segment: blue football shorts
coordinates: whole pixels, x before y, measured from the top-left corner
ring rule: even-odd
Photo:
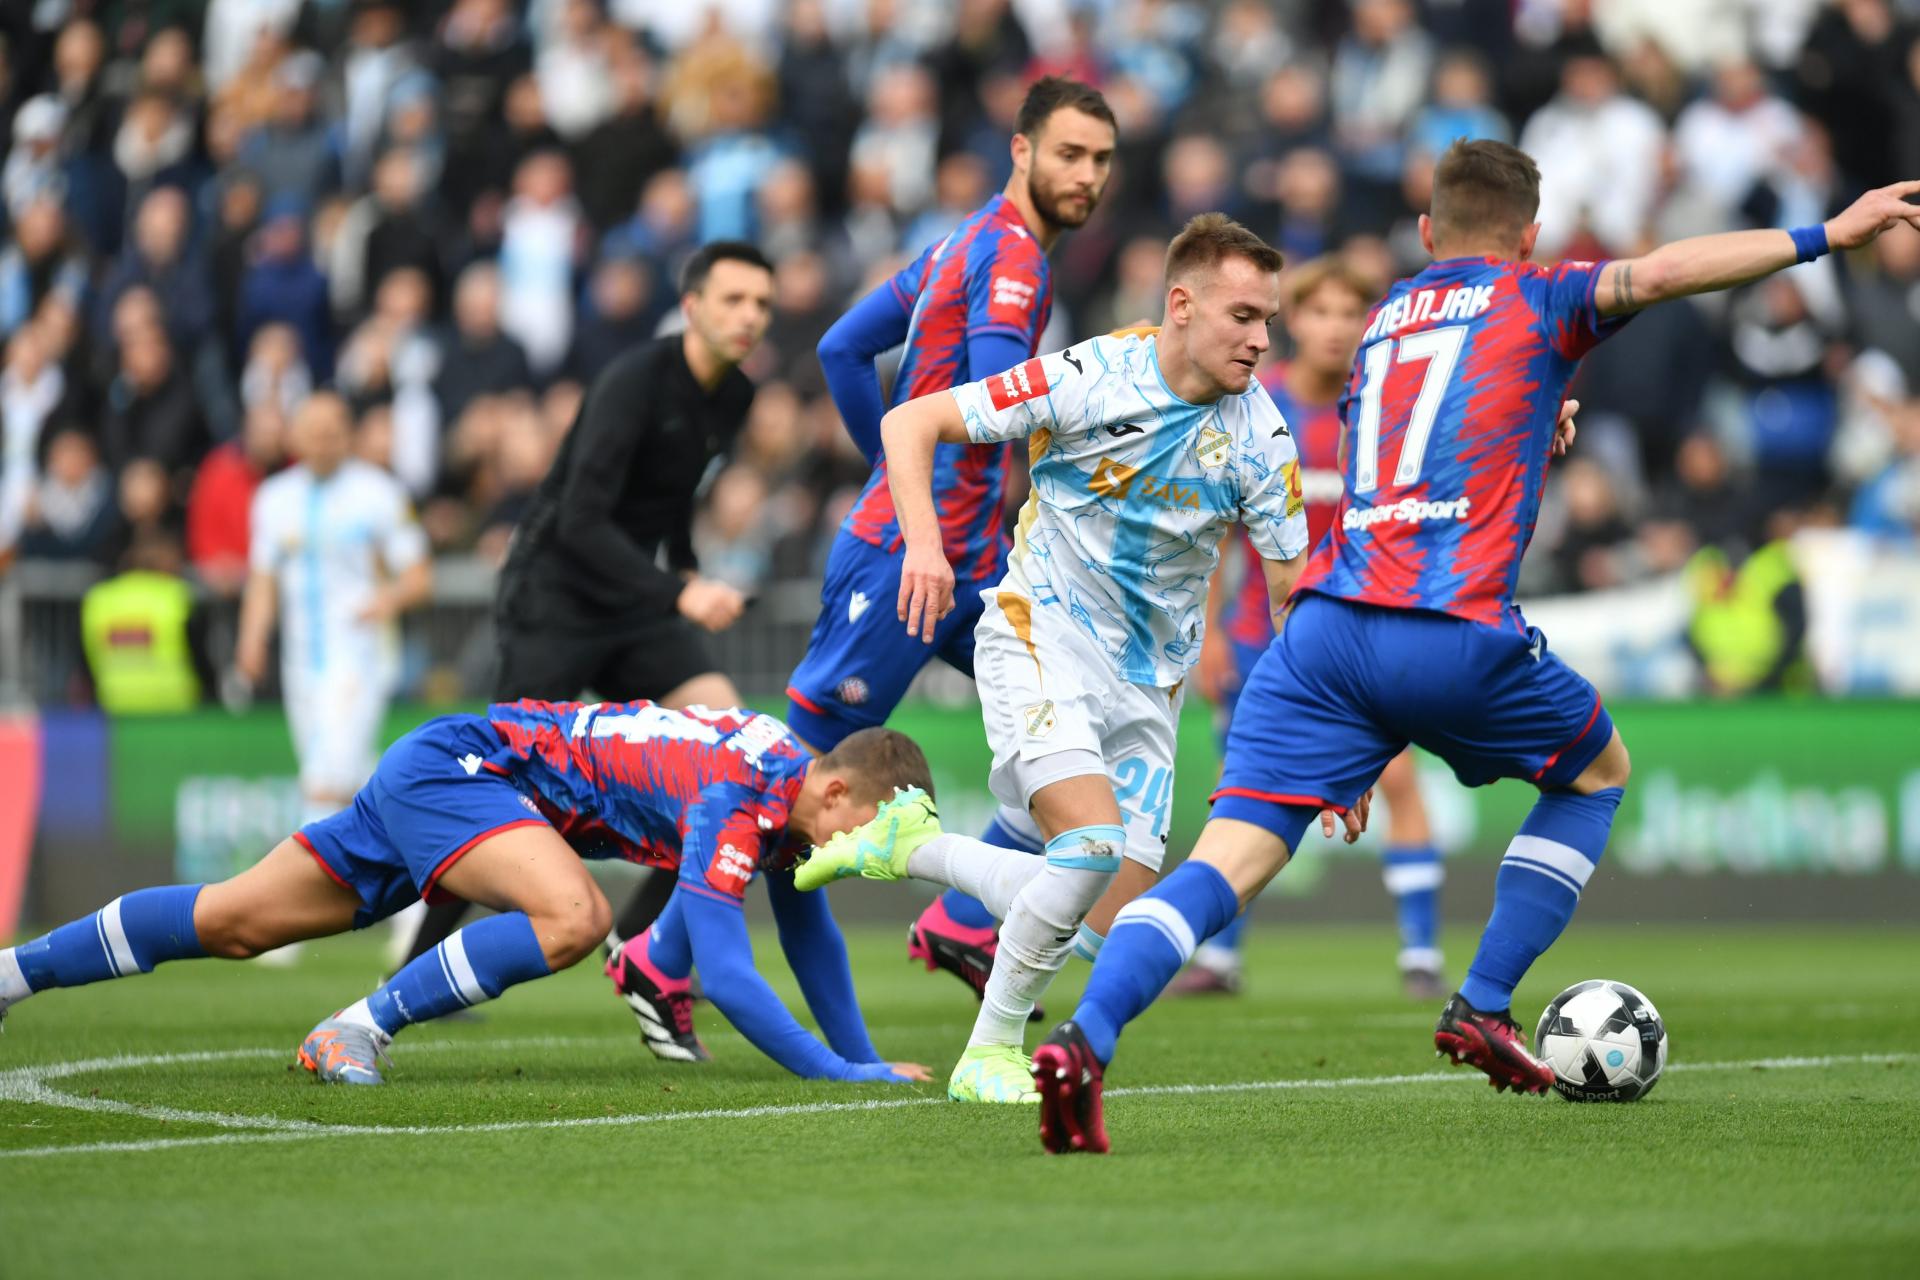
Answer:
[[[356,794],[349,808],[305,826],[293,836],[335,881],[358,895],[362,904],[353,927],[365,927],[422,898],[435,902],[447,896],[435,887],[440,876],[481,841],[518,825],[549,825],[532,800],[511,783],[506,762],[512,754],[492,725],[476,715],[450,715],[430,720],[394,743],[382,756],[370,780]]]
[[[789,680],[787,724],[804,743],[824,754],[856,730],[885,723],[929,658],[938,657],[968,676],[973,676],[974,630],[984,607],[982,591],[998,582],[956,581],[955,609],[937,624],[932,645],[908,633],[896,613],[903,553],[886,551],[842,532],[831,547],[821,598],[822,607],[805,654]]]
[[[1262,655],[1238,697],[1227,739],[1225,763],[1212,814],[1260,824],[1296,850],[1302,833],[1322,808],[1344,812],[1372,785],[1386,765],[1412,742],[1445,761],[1467,787],[1515,777],[1545,789],[1566,786],[1583,772],[1610,742],[1614,726],[1594,687],[1549,651],[1544,633],[1520,623],[1510,631],[1436,612],[1371,606],[1310,592],[1298,599],[1277,641]]]

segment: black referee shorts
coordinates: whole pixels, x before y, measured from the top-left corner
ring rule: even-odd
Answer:
[[[627,624],[617,629],[559,616],[533,626],[523,621],[499,622],[499,661],[493,696],[497,702],[530,698],[551,701],[570,701],[589,691],[606,701],[658,700],[691,678],[720,670],[709,634],[678,615],[637,626]]]

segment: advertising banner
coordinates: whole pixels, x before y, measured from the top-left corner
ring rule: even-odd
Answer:
[[[1859,874],[1896,869],[1920,875],[1920,704],[1899,701],[1751,700],[1719,702],[1609,704],[1633,758],[1633,774],[1608,857],[1632,873]],[[108,828],[120,843],[170,849],[181,879],[207,879],[258,856],[298,824],[299,802],[285,720],[272,708],[235,716],[220,712],[114,721],[108,725]],[[908,705],[890,723],[918,739],[932,762],[944,821],[956,831],[977,831],[995,808],[985,783],[990,757],[975,709]],[[1519,781],[1466,790],[1438,760],[1422,759],[1423,791],[1442,843],[1453,856],[1497,856],[1534,800],[1535,790]],[[1169,842],[1176,855],[1189,846],[1203,823],[1219,763],[1207,708],[1190,703],[1182,724]],[[1333,857],[1372,856],[1385,814],[1365,841],[1351,848],[1309,838],[1309,849]],[[398,708],[385,726],[389,742],[442,708]],[[80,826],[77,816],[58,813],[59,793],[50,787],[42,826]]]

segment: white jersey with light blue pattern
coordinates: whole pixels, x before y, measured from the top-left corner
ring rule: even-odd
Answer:
[[[283,668],[289,682],[329,671],[358,671],[369,677],[396,664],[399,631],[395,622],[367,622],[360,617],[385,579],[403,572],[428,555],[428,544],[402,484],[383,468],[352,458],[323,479],[303,465],[291,466],[262,482],[251,507],[249,556],[252,570],[273,575],[278,588]]]
[[[1295,445],[1278,409],[1260,384],[1208,404],[1191,404],[1172,393],[1161,373],[1152,331],[1093,339],[953,390],[975,444],[1028,437],[1033,488],[1021,515],[1003,591],[1013,591],[1044,607],[1064,609],[1099,645],[1123,680],[1170,688],[1199,660],[1209,582],[1227,524],[1244,520],[1257,553],[1269,560],[1292,560],[1307,548],[1307,533]]]

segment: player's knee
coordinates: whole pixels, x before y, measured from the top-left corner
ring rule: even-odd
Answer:
[[[216,909],[207,913],[196,912],[194,924],[200,946],[209,956],[231,959],[251,959],[282,945],[286,940],[276,936],[271,927],[258,920],[239,914]]]
[[[611,908],[596,888],[589,893],[570,896],[537,913],[531,913],[536,933],[550,968],[556,971],[570,966],[585,958],[604,940],[612,926]]]

